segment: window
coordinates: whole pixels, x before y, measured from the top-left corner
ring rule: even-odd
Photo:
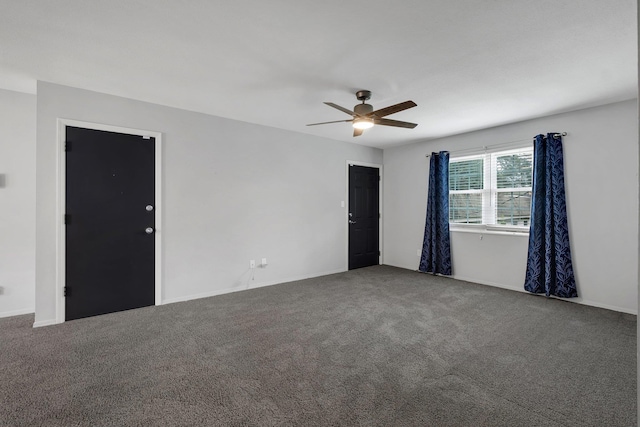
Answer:
[[[515,227],[528,228],[530,219],[532,188],[532,174],[533,152],[532,148],[522,148],[518,149],[454,158],[450,160],[449,171],[449,216],[450,224],[479,224],[501,226],[511,228]]]

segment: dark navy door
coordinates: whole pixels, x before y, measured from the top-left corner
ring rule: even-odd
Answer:
[[[155,139],[140,136],[74,127],[66,127],[66,213],[65,318],[69,320],[147,306],[155,304]]]
[[[349,172],[349,270],[379,264],[379,223],[380,219],[379,204],[379,170],[375,168],[355,165],[349,165]]]

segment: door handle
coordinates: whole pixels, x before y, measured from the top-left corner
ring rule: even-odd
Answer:
[[[147,234],[151,234],[155,231],[154,230],[152,227],[148,227],[145,229],[145,233]]]
[[[355,224],[356,222],[357,221],[349,220],[349,224]]]

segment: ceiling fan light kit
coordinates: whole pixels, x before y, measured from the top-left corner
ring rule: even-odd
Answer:
[[[353,137],[362,135],[363,130],[371,128],[374,124],[386,126],[409,128],[415,128],[418,124],[382,118],[388,115],[402,111],[417,106],[414,101],[407,101],[374,111],[373,106],[365,102],[371,98],[371,92],[367,90],[361,90],[356,93],[356,98],[363,103],[355,106],[352,111],[331,102],[324,103],[343,112],[352,116],[352,120],[343,120],[308,124],[307,126],[344,122],[351,122],[354,129]]]
[[[360,130],[368,129],[374,126],[374,124],[373,119],[367,118],[358,118],[353,120],[353,127],[357,129],[362,129]]]

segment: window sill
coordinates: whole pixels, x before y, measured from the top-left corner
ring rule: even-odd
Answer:
[[[453,232],[484,234],[507,235],[529,237],[529,228],[527,227],[492,226],[492,225],[453,224],[450,224],[450,231]]]

